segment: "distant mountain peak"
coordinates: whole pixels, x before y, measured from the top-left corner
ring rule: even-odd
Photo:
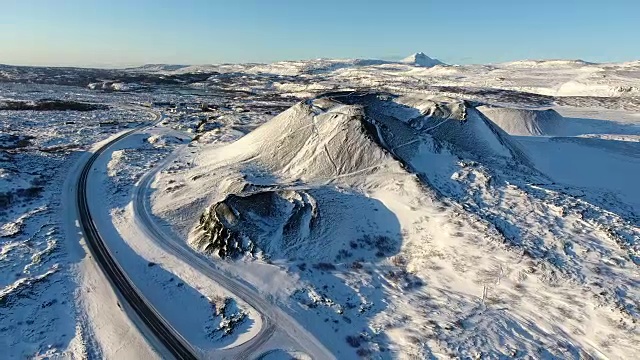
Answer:
[[[411,55],[401,60],[401,63],[409,64],[418,66],[427,67],[432,67],[438,65],[444,65],[444,63],[436,59],[429,57],[425,53],[421,52],[416,53]]]

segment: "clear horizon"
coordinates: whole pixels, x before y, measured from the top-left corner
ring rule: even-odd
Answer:
[[[583,0],[517,2],[498,0],[485,4],[464,0],[450,2],[420,1],[346,1],[328,0],[318,3],[283,0],[270,2],[254,0],[241,0],[232,2],[196,0],[179,2],[172,0],[140,0],[133,3],[123,0],[96,3],[74,0],[52,2],[7,0],[3,2],[3,12],[0,16],[0,63],[14,65],[51,66],[110,67],[114,68],[147,64],[181,64],[190,65],[224,63],[268,62],[322,58],[372,58],[396,60],[419,51],[451,64],[494,63],[525,59],[579,59],[596,62],[620,62],[640,59],[640,30],[636,25],[640,2],[627,0]]]

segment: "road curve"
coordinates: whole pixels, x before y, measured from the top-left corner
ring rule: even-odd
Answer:
[[[336,357],[320,342],[314,336],[301,326],[291,316],[244,281],[229,276],[213,265],[209,259],[189,247],[185,241],[179,241],[158,226],[152,214],[146,193],[157,173],[176,157],[174,153],[142,177],[134,192],[133,207],[135,219],[145,233],[166,251],[171,253],[197,269],[241,299],[261,314],[262,322],[262,327],[257,335],[248,342],[233,349],[229,349],[223,356],[239,359],[248,359],[258,351],[272,336],[278,330],[285,334],[304,351],[314,359],[332,359]]]
[[[261,346],[269,340],[275,331],[276,327],[270,314],[270,306],[260,301],[254,302],[255,296],[243,286],[239,286],[211,266],[206,259],[196,254],[190,249],[178,242],[168,238],[155,224],[150,214],[149,204],[145,200],[145,192],[157,171],[163,166],[161,165],[145,175],[139,183],[134,195],[134,213],[136,217],[140,221],[142,229],[166,251],[171,253],[192,266],[241,299],[254,308],[261,315],[262,326],[256,336],[241,346],[243,352],[230,357],[247,359]],[[229,352],[234,352],[235,349]]]
[[[109,147],[140,129],[136,128],[118,136],[102,146],[93,153],[82,169],[78,182],[77,191],[77,204],[80,224],[84,234],[86,242],[94,258],[112,284],[129,304],[141,320],[174,357],[178,359],[197,359],[195,352],[188,344],[161,316],[144,298],[112,256],[100,235],[90,213],[87,197],[87,182],[89,173],[98,157]],[[157,122],[161,119],[161,115],[155,113]]]

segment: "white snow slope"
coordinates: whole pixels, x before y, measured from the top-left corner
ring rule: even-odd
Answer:
[[[511,135],[534,136],[560,136],[565,135],[567,125],[562,116],[552,109],[543,110],[533,109],[519,109],[481,106],[477,109],[504,130]]]
[[[360,93],[335,93],[299,103],[232,144],[206,146],[184,160],[194,165],[187,170],[160,174],[154,186],[173,190],[156,194],[153,210],[189,239],[194,247],[211,255],[244,260],[223,262],[230,272],[238,274],[286,308],[339,358],[365,356],[385,358],[408,357],[599,357],[622,358],[637,357],[639,289],[637,285],[639,227],[632,206],[610,197],[611,189],[596,189],[552,179],[556,174],[539,165],[540,148],[509,135],[467,102],[450,98]],[[627,163],[636,174],[640,166],[628,157]]]

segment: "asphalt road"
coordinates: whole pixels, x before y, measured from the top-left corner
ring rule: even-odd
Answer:
[[[90,213],[87,198],[87,182],[88,176],[96,160],[106,149],[139,129],[133,129],[111,140],[93,153],[82,169],[78,182],[77,193],[77,204],[80,222],[87,243],[94,258],[98,263],[109,280],[148,328],[176,359],[198,359],[194,351],[187,343],[158,313],[143,297],[111,255],[98,231]],[[158,121],[160,116],[156,114]]]

